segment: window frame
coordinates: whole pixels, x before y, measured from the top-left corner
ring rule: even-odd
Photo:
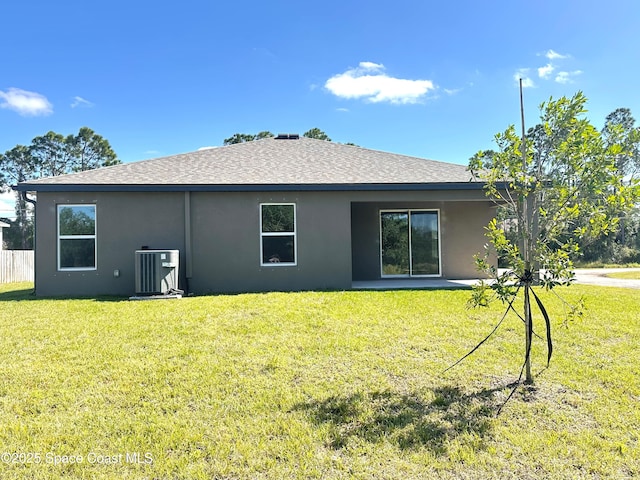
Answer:
[[[97,205],[93,203],[88,203],[86,204],[58,204],[56,210],[56,224],[57,246],[57,271],[97,271],[97,261],[98,257],[97,252],[98,248],[97,235]],[[94,233],[91,235],[87,234],[73,235],[62,235],[60,231],[60,213],[63,208],[73,208],[78,207],[82,208],[93,207]],[[61,246],[63,240],[79,240],[82,239],[94,239],[94,259],[93,266],[87,267],[61,267]]]
[[[265,267],[286,267],[297,266],[298,255],[297,252],[297,205],[293,202],[266,202],[259,204],[259,216],[260,248],[260,266]],[[281,232],[263,232],[263,206],[293,206],[293,231]],[[294,262],[264,262],[264,239],[267,237],[293,237],[293,252]]]

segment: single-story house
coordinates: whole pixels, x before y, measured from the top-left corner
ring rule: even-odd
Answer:
[[[493,204],[485,196],[482,183],[473,181],[465,166],[383,152],[288,134],[246,143],[225,146],[20,183],[15,188],[20,191],[37,192],[36,219],[36,294],[41,295],[132,295],[137,271],[133,263],[136,250],[177,250],[179,254],[179,288],[191,293],[351,289],[354,282],[417,277],[448,279],[477,278],[473,255],[483,251],[485,226],[494,215]]]

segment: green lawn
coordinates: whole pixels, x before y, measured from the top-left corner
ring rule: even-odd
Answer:
[[[612,278],[623,279],[640,280],[640,271],[626,271],[622,272],[618,272],[607,274],[606,277]]]
[[[533,360],[537,375],[535,387],[518,391],[497,418],[496,413],[518,375],[522,353],[522,321],[512,316],[480,351],[446,374],[441,372],[489,332],[502,313],[500,305],[483,310],[466,310],[469,291],[435,291],[274,293],[184,298],[180,300],[136,302],[116,299],[40,300],[29,296],[29,284],[0,285],[0,454],[0,478],[256,479],[491,478],[621,479],[640,476],[640,304],[637,290],[574,286],[561,292],[572,302],[583,294],[588,310],[583,318],[562,327],[562,303],[552,294],[541,294],[553,318],[555,350],[550,369],[544,369],[544,343],[536,338]],[[538,315],[538,333],[544,334]]]

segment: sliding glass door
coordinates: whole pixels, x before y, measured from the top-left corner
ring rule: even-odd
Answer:
[[[383,277],[402,276],[440,276],[440,253],[438,212],[430,210],[393,210],[393,211],[380,211],[381,257],[381,273]]]
[[[410,256],[409,245],[409,217],[408,212],[380,212],[381,238],[381,252],[382,276],[406,276],[410,275],[410,264],[409,260]]]

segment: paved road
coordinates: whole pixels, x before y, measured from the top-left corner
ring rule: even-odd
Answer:
[[[615,268],[611,269],[575,269],[576,279],[576,283],[583,284],[606,286],[630,288],[640,289],[640,280],[620,279],[605,277],[609,273],[628,271],[635,271],[640,272],[640,268]]]

